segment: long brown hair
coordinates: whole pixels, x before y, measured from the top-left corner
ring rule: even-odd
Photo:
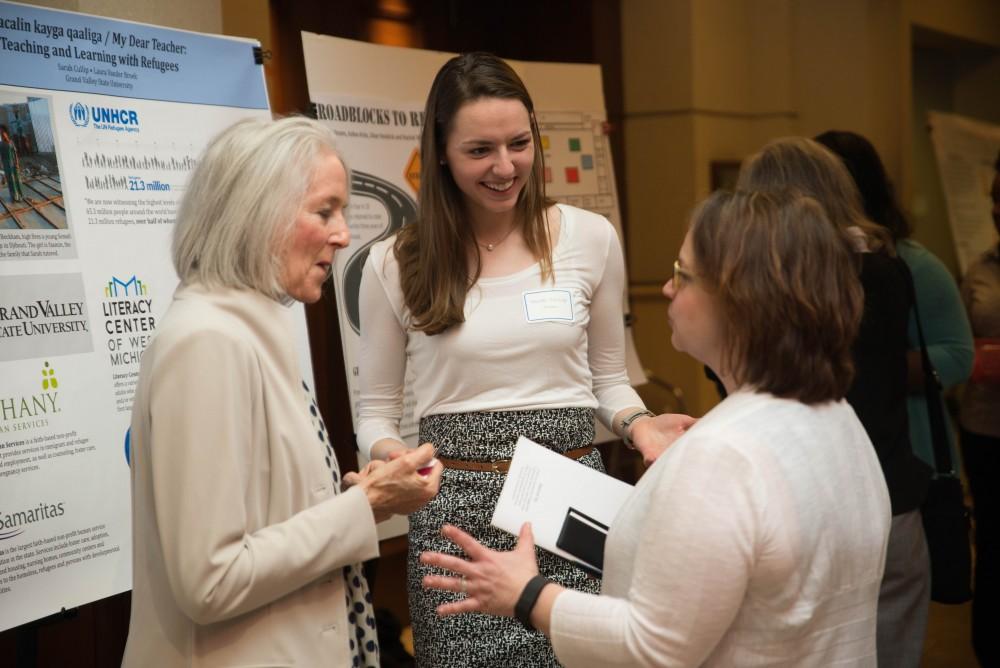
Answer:
[[[859,134],[849,131],[830,130],[815,136],[814,140],[826,147],[841,159],[858,188],[866,216],[871,221],[887,229],[895,244],[912,236],[913,226],[900,206],[893,187],[878,152],[868,139]]]
[[[464,322],[464,307],[468,290],[478,280],[481,270],[481,256],[470,227],[464,221],[463,197],[443,159],[446,143],[455,115],[464,104],[484,98],[514,99],[520,101],[528,111],[533,142],[534,160],[531,174],[518,199],[515,224],[520,225],[526,246],[540,262],[543,280],[552,276],[552,244],[545,213],[552,202],[546,198],[544,190],[544,167],[540,135],[535,118],[533,103],[522,81],[506,62],[490,53],[474,52],[451,58],[437,73],[427,99],[421,141],[421,173],[419,193],[419,214],[414,224],[402,227],[394,244],[404,302],[410,314],[410,326],[429,335],[439,334],[454,325]],[[476,250],[474,269],[470,274],[467,260],[469,247]]]
[[[828,149],[812,139],[801,137],[787,137],[771,141],[756,154],[747,159],[741,167],[737,187],[744,190],[782,190],[791,188],[815,199],[823,206],[829,219],[841,233],[846,243],[853,248],[858,230],[862,234],[868,250],[895,256],[895,248],[888,230],[866,218],[860,194],[850,174],[841,159]]]

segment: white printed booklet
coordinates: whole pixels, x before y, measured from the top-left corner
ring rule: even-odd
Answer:
[[[599,577],[603,567],[603,554],[606,535],[619,510],[633,490],[632,486],[537,444],[522,436],[517,442],[514,455],[492,519],[493,525],[516,536],[525,522],[531,522],[536,545],[576,563]]]

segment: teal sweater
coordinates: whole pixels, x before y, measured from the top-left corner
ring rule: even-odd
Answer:
[[[897,243],[898,255],[907,263],[913,277],[920,316],[929,355],[945,389],[966,381],[972,372],[974,353],[972,331],[955,280],[941,261],[923,246],[912,240],[904,240]],[[908,397],[909,428],[913,452],[934,467],[933,446],[925,398],[922,394]],[[915,315],[911,310],[908,335],[911,348],[920,349]],[[945,412],[954,468],[958,469],[958,456],[954,444],[954,430],[946,410]]]

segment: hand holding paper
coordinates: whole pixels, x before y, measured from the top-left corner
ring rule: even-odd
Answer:
[[[535,541],[542,548],[572,561],[593,572],[600,573],[600,564],[591,561],[595,552],[603,555],[603,545],[592,545],[592,539],[601,540],[633,488],[629,485],[550,450],[522,437],[519,441],[492,519],[492,525],[516,535],[525,522],[531,522]],[[567,519],[571,509],[574,519],[567,528]]]

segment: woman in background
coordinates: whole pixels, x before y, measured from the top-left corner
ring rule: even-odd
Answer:
[[[971,373],[974,353],[972,332],[955,279],[942,262],[922,245],[911,238],[912,226],[900,208],[878,153],[867,139],[855,133],[846,131],[827,131],[814,138],[841,158],[858,188],[867,219],[887,229],[891,236],[898,255],[907,265],[912,276],[918,306],[910,313],[908,331],[909,349],[907,355],[909,395],[907,401],[909,432],[913,451],[930,466],[935,466],[935,458],[924,390],[925,376],[922,364],[916,316],[918,310],[928,353],[944,390],[966,381]],[[959,462],[952,438],[953,430],[947,410],[942,406],[947,426],[947,432],[956,469]]]
[[[912,452],[908,432],[907,399],[907,329],[911,303],[906,266],[895,255],[889,232],[865,218],[858,189],[840,159],[823,146],[808,138],[793,137],[774,140],[743,163],[738,182],[740,188],[769,191],[793,188],[819,201],[846,246],[854,250],[864,294],[864,315],[852,350],[856,375],[845,397],[867,431],[879,459],[891,499],[893,519],[879,599],[878,622],[878,664],[916,668],[920,662],[926,630],[930,587],[929,560],[920,511],[931,476],[931,468]]]
[[[962,396],[960,418],[962,451],[974,505],[976,553],[972,629],[974,651],[982,666],[1000,665],[1000,645],[996,635],[996,615],[1000,599],[1000,497],[996,488],[1000,480],[1000,375],[994,347],[992,374],[983,373],[985,358],[976,360],[977,369]],[[996,243],[968,267],[962,283],[961,292],[976,339],[993,339],[994,344],[1000,344],[1000,243]],[[994,226],[1000,235],[1000,153],[998,153],[990,193]]]
[[[469,559],[428,551],[422,560],[460,576],[427,575],[424,586],[468,593],[464,599],[439,606],[438,613],[468,620],[469,611],[511,616],[550,635],[558,659],[568,667],[653,666],[786,666],[875,665],[876,608],[890,522],[889,498],[876,455],[861,423],[843,398],[852,378],[851,346],[861,317],[862,293],[851,254],[817,202],[797,194],[715,193],[697,210],[664,293],[670,300],[669,315],[673,346],[713,369],[726,386],[728,396],[682,436],[646,472],[620,510],[606,539],[601,596],[569,590],[537,574],[530,526],[525,523],[515,552],[490,551],[457,527],[446,526],[444,535],[461,547]]]

